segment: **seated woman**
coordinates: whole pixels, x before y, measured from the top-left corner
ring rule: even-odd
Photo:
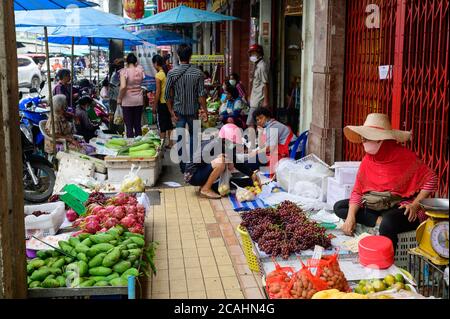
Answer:
[[[54,116],[55,124],[55,137],[60,142],[59,144],[57,140],[57,151],[64,149],[61,144],[62,140],[65,140],[69,149],[79,150],[80,144],[74,139],[73,134],[73,128],[71,123],[66,119],[65,114],[65,110],[67,106],[67,100],[65,95],[60,94],[54,96],[53,99]],[[46,134],[51,138],[45,138],[45,152],[49,154],[54,154],[54,147],[52,139],[52,120],[50,115],[47,121],[45,127]]]
[[[85,96],[80,99],[76,110],[76,114],[75,125],[77,134],[83,136],[84,140],[88,142],[97,135],[94,133],[98,130],[99,126],[92,123],[90,119],[88,114],[88,110],[91,106],[92,100],[89,96]]]
[[[335,214],[346,221],[341,228],[346,235],[352,235],[357,223],[372,227],[379,223],[379,234],[392,239],[394,249],[397,249],[398,234],[404,232],[415,230],[427,217],[418,202],[428,197],[437,189],[437,175],[417,157],[415,153],[398,143],[406,143],[410,139],[411,133],[406,131],[392,130],[388,115],[382,114],[369,114],[363,126],[348,126],[344,128],[344,134],[350,142],[363,145],[366,154],[362,160],[350,199],[337,202],[334,207]],[[378,201],[378,193],[371,192],[386,192],[385,197]]]
[[[272,118],[270,110],[264,107],[258,107],[253,114],[254,120],[259,127],[263,128],[262,136],[260,140],[260,144],[256,150],[252,151],[249,155],[249,161],[257,164],[251,164],[255,167],[265,165],[270,167],[270,174],[273,175],[278,161],[283,158],[289,157],[289,144],[293,137],[293,133],[289,127]]]
[[[242,114],[241,116],[243,106],[241,98],[240,98],[238,90],[234,86],[228,85],[226,92],[226,100],[223,104],[220,110],[220,116],[221,120],[224,124],[229,123],[234,123],[239,127],[243,128]]]

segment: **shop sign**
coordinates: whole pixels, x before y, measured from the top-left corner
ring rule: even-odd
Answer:
[[[212,3],[212,9],[210,9],[214,12],[216,12],[219,11],[226,3],[227,5],[227,0],[213,0]]]
[[[225,63],[225,59],[224,55],[193,55],[191,59],[191,63],[194,64],[223,64]]]
[[[301,16],[303,13],[303,0],[286,0],[285,11],[285,15],[288,16]]]
[[[197,9],[206,10],[207,8],[207,0],[158,0],[158,13],[166,11],[177,7],[181,5],[184,5],[193,8]]]

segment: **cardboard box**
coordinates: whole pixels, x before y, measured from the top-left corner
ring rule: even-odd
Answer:
[[[350,197],[353,189],[354,184],[341,184],[335,179],[337,178],[330,177],[329,179],[328,177],[327,190],[327,204],[332,207],[338,201],[351,198]]]

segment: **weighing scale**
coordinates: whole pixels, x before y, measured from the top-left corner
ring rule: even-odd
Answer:
[[[425,257],[431,261],[432,263],[440,266],[449,264],[449,199],[430,198],[421,201],[420,204],[423,209],[425,209],[426,213],[429,217],[426,221],[419,225],[416,231],[416,239],[420,246],[411,250],[414,253]]]

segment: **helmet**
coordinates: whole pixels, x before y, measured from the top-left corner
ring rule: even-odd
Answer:
[[[219,133],[219,137],[223,139],[225,139],[235,144],[242,144],[242,133],[240,128],[234,124],[229,123],[225,125],[220,129]]]
[[[264,55],[264,51],[262,46],[258,44],[254,44],[249,47],[248,53],[255,52],[259,53],[260,55]]]

